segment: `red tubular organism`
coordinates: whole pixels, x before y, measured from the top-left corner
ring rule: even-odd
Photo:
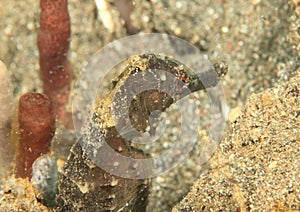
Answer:
[[[68,102],[71,87],[72,75],[71,67],[67,58],[70,42],[70,36],[71,32],[70,23],[70,19],[68,11],[68,0],[41,0],[40,3],[41,8],[40,23],[40,31],[38,35],[39,62],[40,66],[41,76],[43,84],[44,93],[48,95],[52,100],[54,105],[54,109],[59,122],[68,128],[72,128],[72,118],[71,113],[66,110],[66,105]]]
[[[55,131],[55,118],[51,101],[49,97],[44,94],[36,93],[27,93],[22,96],[19,101],[18,115],[19,129],[19,138],[18,151],[16,160],[16,164],[15,173],[17,177],[26,178],[26,177],[31,178],[32,174],[32,165],[37,158],[45,153],[49,152],[51,145],[51,141]]]

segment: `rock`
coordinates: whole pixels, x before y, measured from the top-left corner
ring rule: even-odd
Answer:
[[[186,197],[174,207],[172,211],[244,211],[265,209],[266,210],[291,210],[300,208],[300,169],[300,136],[299,132],[300,122],[300,71],[298,71],[298,75],[277,88],[268,89],[262,93],[252,95],[245,106],[242,108],[241,113],[231,125],[232,129],[228,136],[220,143],[220,147],[213,157],[207,165],[207,170],[195,183]]]
[[[29,182],[28,178],[24,179],[11,176],[11,177],[2,180],[6,180],[4,182],[0,181],[0,211],[24,211],[33,212],[40,211],[47,212],[52,210],[48,208],[39,202],[38,201],[35,195],[35,190],[31,183]]]

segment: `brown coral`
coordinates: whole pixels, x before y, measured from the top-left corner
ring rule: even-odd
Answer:
[[[32,173],[32,165],[35,160],[40,156],[48,152],[51,145],[51,141],[54,134],[55,128],[55,119],[53,111],[53,107],[50,99],[46,95],[37,93],[28,93],[23,95],[20,99],[19,104],[18,117],[20,133],[19,140],[19,149],[17,158],[16,163],[16,168],[15,172],[17,177],[23,177],[21,178],[31,177]]]
[[[71,113],[67,112],[65,107],[68,101],[71,87],[72,73],[69,62],[67,58],[67,54],[69,49],[71,28],[70,27],[70,19],[68,11],[68,0],[41,0],[40,4],[41,8],[40,25],[40,31],[38,37],[38,47],[40,56],[39,60],[44,91],[53,101],[55,112],[59,120],[63,120],[65,126],[71,128],[72,124]]]

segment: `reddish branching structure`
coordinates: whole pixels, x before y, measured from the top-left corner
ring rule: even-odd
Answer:
[[[55,118],[52,104],[50,98],[43,94],[35,93],[27,93],[22,96],[19,101],[18,117],[19,127],[19,140],[17,156],[16,163],[15,173],[17,177],[26,178],[26,177],[31,178],[32,174],[32,165],[37,158],[42,155],[49,152],[51,145],[51,141],[55,131]]]
[[[41,0],[40,3],[41,8],[40,23],[40,31],[38,35],[38,47],[40,56],[39,61],[44,92],[46,94],[52,99],[54,106],[55,113],[60,123],[61,123],[68,128],[72,128],[72,118],[71,113],[66,110],[66,105],[68,102],[71,87],[72,75],[71,67],[67,58],[67,54],[69,49],[71,28],[70,25],[70,19],[68,11],[68,0]]]

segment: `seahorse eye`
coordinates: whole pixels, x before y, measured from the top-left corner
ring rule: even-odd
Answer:
[[[193,87],[194,86],[198,85],[198,81],[197,78],[192,78],[194,79],[190,79],[190,83]]]

